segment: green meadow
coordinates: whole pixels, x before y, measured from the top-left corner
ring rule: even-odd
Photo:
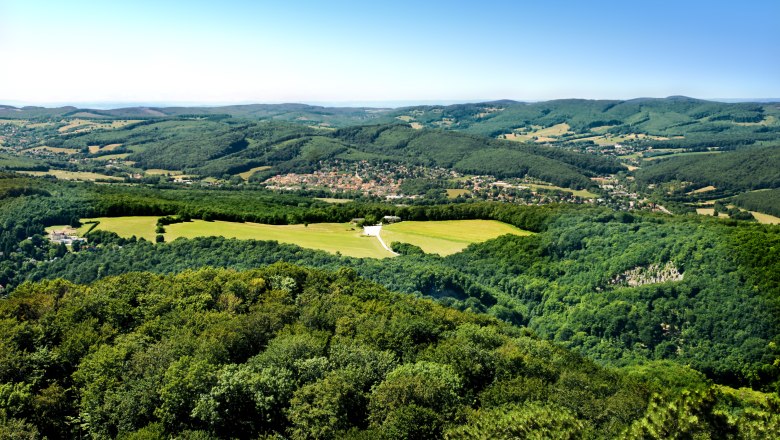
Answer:
[[[179,238],[189,238],[215,236],[238,239],[271,240],[353,257],[384,258],[394,255],[384,248],[376,238],[364,236],[362,229],[345,223],[317,223],[306,225],[269,225],[265,224],[194,220],[190,222],[178,223],[165,226],[164,241],[169,242]],[[428,253],[447,255],[459,252],[470,244],[484,241],[506,234],[527,235],[531,233],[504,223],[488,220],[455,220],[451,221],[403,222],[383,227],[381,235],[387,245],[395,241],[408,243],[418,246]],[[83,219],[82,222],[99,221],[96,230],[112,231],[123,237],[135,236],[154,242],[156,235],[155,230],[158,217],[150,216],[128,216],[124,217]],[[78,232],[84,234],[91,225],[86,224]]]
[[[505,234],[530,235],[531,233],[508,224],[493,220],[452,220],[448,221],[409,221],[397,223],[383,227],[381,234],[385,242],[389,245],[393,242],[401,242],[408,243],[418,246],[427,253],[436,253],[444,256],[459,252],[470,244],[485,241]]]

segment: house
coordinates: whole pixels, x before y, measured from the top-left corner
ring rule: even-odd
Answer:
[[[387,215],[382,218],[382,223],[387,223],[389,224],[399,222],[401,221],[401,217]]]
[[[53,243],[63,244],[67,245],[71,245],[75,242],[78,241],[83,243],[87,241],[87,239],[76,235],[76,230],[72,228],[68,228],[58,231],[52,231],[49,235],[49,240]]]

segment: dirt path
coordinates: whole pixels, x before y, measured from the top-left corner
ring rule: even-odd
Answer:
[[[400,255],[392,250],[389,246],[385,243],[380,234],[381,234],[382,225],[378,225],[374,226],[364,226],[364,235],[376,237],[384,248],[391,253],[396,256]]]

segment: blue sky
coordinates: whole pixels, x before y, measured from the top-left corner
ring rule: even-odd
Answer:
[[[402,1],[382,2],[354,1],[135,1],[131,2],[0,0],[0,102],[52,103],[119,102],[177,103],[286,102],[360,103],[462,101],[482,99],[629,98],[647,96],[687,95],[702,98],[780,98],[780,1],[542,1]]]

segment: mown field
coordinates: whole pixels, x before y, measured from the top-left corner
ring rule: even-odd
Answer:
[[[240,239],[271,240],[353,257],[384,258],[392,256],[376,238],[363,236],[362,229],[346,223],[315,223],[307,225],[269,225],[265,224],[194,220],[190,222],[172,224],[165,226],[164,241],[169,242],[179,238],[189,238],[215,236]],[[454,221],[403,222],[383,227],[381,235],[388,245],[395,241],[413,244],[428,253],[447,255],[459,252],[470,244],[485,241],[505,234],[526,235],[531,233],[507,224],[488,220],[452,220]],[[155,230],[158,217],[150,216],[128,216],[108,218],[82,219],[82,222],[99,221],[95,229],[114,232],[123,237],[135,236],[154,242],[156,235]],[[92,226],[86,223],[78,232],[84,234]]]
[[[119,181],[124,180],[119,177],[90,172],[71,171],[59,170],[51,170],[47,171],[19,171],[20,173],[35,176],[43,176],[48,175],[56,177],[57,179],[68,180],[93,181],[98,180],[114,180]]]
[[[152,216],[128,216],[124,217],[107,217],[88,219],[80,219],[83,225],[78,232],[81,236],[88,231],[93,226],[89,223],[96,221],[99,223],[95,230],[104,230],[113,232],[122,237],[128,238],[134,236],[138,238],[143,238],[149,241],[154,241],[156,235],[155,230],[158,217]]]
[[[208,222],[200,220],[190,222],[167,225],[165,235],[166,241],[172,241],[180,237],[189,238],[212,236],[221,236],[227,238],[266,240],[274,240],[284,243],[291,243],[302,247],[321,250],[333,253],[339,252],[344,255],[355,257],[383,258],[392,256],[375,238],[362,236],[362,229],[354,227],[348,224],[334,223],[323,223],[304,225],[270,225],[254,223],[239,223],[219,221]]]
[[[470,244],[485,241],[505,234],[528,235],[532,233],[498,221],[490,220],[453,220],[449,221],[407,221],[394,224],[383,227],[381,234],[385,242],[389,245],[393,242],[400,242],[409,243],[420,247],[427,253],[436,253],[444,256],[459,252]]]

